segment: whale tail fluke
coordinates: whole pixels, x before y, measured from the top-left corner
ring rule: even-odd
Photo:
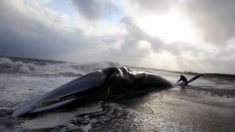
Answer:
[[[203,74],[199,74],[190,79],[187,83],[188,84],[192,82],[202,76],[203,76]]]
[[[180,84],[181,88],[185,88],[188,84],[194,81],[205,74],[199,74],[195,76],[189,80],[184,75],[180,75],[180,79],[177,81],[177,83],[181,82]],[[181,81],[182,81],[182,82]]]

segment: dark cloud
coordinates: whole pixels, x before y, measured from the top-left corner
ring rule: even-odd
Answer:
[[[233,0],[187,0],[183,5],[182,9],[184,9],[184,10],[192,20],[197,27],[201,30],[205,39],[211,42],[223,45],[227,42],[226,41],[234,37],[235,35],[235,25],[234,27],[235,16],[234,11],[235,13],[235,7],[234,9],[235,1]]]
[[[139,41],[144,40],[148,41],[152,44],[161,46],[161,42],[158,39],[151,37],[146,34],[135,25],[133,21],[125,19],[120,22],[125,25],[127,29],[128,35],[114,35],[95,37],[97,36],[90,36],[84,35],[82,30],[78,29],[70,31],[67,31],[66,29],[55,27],[59,25],[54,25],[46,24],[28,15],[23,14],[14,9],[9,3],[5,2],[0,3],[1,8],[0,21],[1,25],[0,26],[0,40],[1,46],[0,51],[1,55],[5,55],[38,58],[56,59],[63,60],[67,59],[80,62],[91,61],[117,61],[125,64],[129,64],[138,65],[143,58],[148,54],[148,50],[138,48]],[[121,46],[118,48],[114,48],[113,45],[118,42]]]
[[[80,14],[86,18],[90,20],[101,18],[104,18],[108,16],[114,15],[119,12],[119,9],[112,0],[72,0],[73,4],[75,5],[77,9],[79,14]]]
[[[10,56],[30,57],[35,58],[64,59],[64,55],[69,54],[72,52],[76,52],[78,49],[82,50],[88,46],[89,39],[83,35],[82,31],[78,29],[70,32],[62,29],[57,28],[52,25],[48,25],[38,20],[19,12],[7,2],[1,1],[0,4],[1,13],[0,14],[0,40],[1,46],[0,51],[1,55]]]

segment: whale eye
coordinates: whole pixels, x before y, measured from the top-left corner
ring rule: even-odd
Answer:
[[[127,71],[130,72],[132,72],[132,69],[128,67],[127,66]]]

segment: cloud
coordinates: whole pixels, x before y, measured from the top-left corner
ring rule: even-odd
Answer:
[[[10,3],[13,1],[7,2],[2,0],[0,4],[1,11],[0,18],[0,30],[1,28],[0,36],[1,46],[0,51],[1,55],[12,56],[30,57],[55,59],[62,58],[65,54],[69,54],[71,52],[75,52],[77,48],[82,49],[86,48],[89,38],[86,37],[80,29],[69,29],[65,28],[63,24],[54,22],[54,17],[58,17],[47,10],[44,10],[47,15],[42,17],[34,14],[40,14],[36,9],[33,15],[26,11],[25,6],[18,5],[23,3]],[[63,21],[63,18],[57,18],[58,21]],[[14,4],[17,5],[18,10],[14,6]]]
[[[72,0],[74,6],[76,6],[78,15],[73,18],[67,14],[50,9],[47,5],[47,0],[43,1],[27,0],[10,0],[6,1],[0,1],[0,55],[26,57],[74,61],[82,63],[87,62],[114,61],[126,65],[178,70],[205,72],[220,72],[231,73],[235,64],[235,58],[233,54],[235,49],[234,44],[234,29],[233,25],[234,19],[232,12],[234,9],[227,2],[206,0],[206,1],[196,0],[184,1],[180,4],[175,1],[170,0],[162,1],[154,1],[149,0],[145,1],[121,1],[124,3],[130,3],[125,5],[115,3],[115,0],[100,1],[96,0],[86,1]],[[201,40],[196,42],[166,42],[155,36],[151,36],[140,28],[137,23],[139,17],[145,14],[160,14],[177,6],[189,16],[198,29],[203,33],[205,40]],[[109,20],[112,15],[121,10],[126,10],[125,14],[121,20]],[[130,9],[137,9],[133,12],[129,14]]]
[[[82,15],[86,18],[92,20],[101,18],[105,18],[105,17],[113,15],[118,14],[119,10],[118,6],[116,6],[114,2],[111,0],[72,0],[72,2],[76,7],[78,11],[78,13]]]
[[[177,1],[178,0],[143,0],[145,1],[141,0],[130,0],[131,3],[135,3],[142,12],[147,13],[153,13],[151,14],[157,13],[161,13],[166,11],[170,9]]]
[[[231,0],[222,0],[224,1],[218,0],[188,0],[184,2],[180,8],[184,10],[194,23],[201,31],[203,35],[206,40],[219,45],[224,45],[230,39],[234,38],[235,32],[235,25],[234,27],[235,16],[234,11],[235,13],[235,9],[234,7],[235,1]]]
[[[138,48],[138,43],[143,40],[145,40],[155,44],[160,44],[159,40],[151,37],[141,31],[134,23],[129,20],[123,20],[119,23],[127,28],[127,33],[115,34],[110,35],[98,36],[84,34],[84,29],[74,28],[70,28],[63,24],[64,18],[57,18],[57,15],[52,12],[44,7],[40,8],[45,10],[39,12],[44,12],[43,14],[33,10],[36,13],[32,14],[24,9],[25,5],[17,6],[18,10],[13,5],[18,3],[13,4],[9,2],[1,2],[2,7],[1,8],[3,13],[0,16],[1,17],[0,22],[1,23],[0,28],[2,29],[0,33],[1,48],[0,49],[1,55],[19,56],[24,57],[39,58],[56,59],[82,62],[93,61],[111,61],[115,60],[125,64],[131,64],[136,65],[140,64],[142,59],[147,55],[149,51],[145,49]],[[32,11],[34,5],[30,4],[28,8]],[[54,23],[54,19],[56,16],[58,23]],[[36,6],[40,6],[37,3]],[[5,13],[10,13],[6,15]]]
[[[121,23],[124,24],[127,30],[128,34],[124,36],[121,37],[123,38],[118,38],[118,40],[122,40],[120,43],[121,46],[117,49],[112,49],[110,53],[112,53],[109,55],[113,55],[119,58],[119,61],[123,62],[127,64],[136,65],[149,66],[149,64],[143,64],[143,60],[146,60],[151,52],[157,52],[161,49],[163,42],[158,39],[159,38],[153,37],[152,37],[141,30],[135,23],[131,18],[125,18],[121,20]]]

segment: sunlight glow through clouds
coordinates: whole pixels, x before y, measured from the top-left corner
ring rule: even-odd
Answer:
[[[199,39],[197,37],[199,36],[197,31],[189,21],[182,15],[178,12],[174,10],[170,11],[170,12],[160,15],[152,16],[154,15],[138,18],[137,19],[137,23],[140,28],[151,36],[158,37],[168,43],[175,42],[175,41],[186,42],[196,42],[194,41]]]
[[[138,42],[138,48],[140,49],[144,49],[149,50],[153,47],[151,47],[151,43],[149,43],[149,42],[145,40],[142,40]]]

